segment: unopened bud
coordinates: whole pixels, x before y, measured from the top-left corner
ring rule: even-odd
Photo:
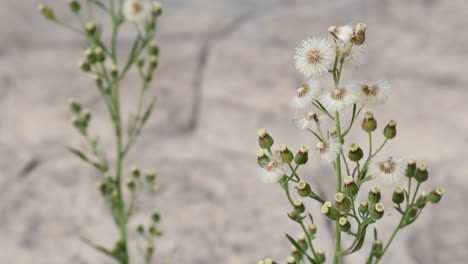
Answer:
[[[317,259],[319,263],[324,263],[325,261],[325,253],[323,249],[319,249],[317,252]]]
[[[81,69],[85,72],[89,72],[91,70],[91,66],[87,63],[83,61],[79,61],[78,64]]]
[[[309,234],[312,236],[316,234],[317,230],[317,226],[315,224],[311,224],[308,229]]]
[[[391,120],[384,129],[384,133],[383,131],[384,136],[388,139],[394,139],[397,133],[396,126],[396,121],[392,120]]]
[[[405,175],[410,178],[414,176],[416,169],[416,161],[414,159],[410,159],[408,162],[406,170]]]
[[[283,162],[286,163],[290,163],[294,160],[294,156],[293,153],[289,150],[285,144],[283,144],[279,146],[278,149],[279,152]]]
[[[38,9],[46,19],[50,20],[54,20],[56,19],[55,16],[53,9],[50,8],[42,4],[41,3],[38,7]]]
[[[141,68],[144,66],[145,61],[143,57],[142,56],[138,56],[136,62],[138,67]]]
[[[351,144],[350,150],[348,154],[349,159],[352,161],[356,162],[362,159],[363,155],[364,155],[362,150],[357,143],[352,143],[354,144]]]
[[[73,113],[77,114],[81,112],[82,108],[80,103],[78,103],[75,99],[71,98],[68,101],[68,102]]]
[[[377,257],[379,257],[381,254],[383,249],[383,245],[381,240],[378,240],[374,241],[372,248],[372,254]]]
[[[157,174],[155,170],[149,170],[146,175],[145,177],[147,182],[149,183],[153,183],[155,179]]]
[[[420,209],[424,208],[428,200],[427,194],[424,192],[422,192],[420,196],[420,198],[419,196],[415,203],[415,206],[419,208]]]
[[[305,207],[301,199],[296,199],[294,202],[294,210],[298,213],[300,214],[304,212],[305,211]]]
[[[135,187],[135,182],[134,180],[130,178],[131,179],[127,179],[127,183],[126,181],[127,187],[131,190],[133,190]]]
[[[152,220],[153,222],[158,223],[160,221],[161,217],[159,212],[157,211],[155,211],[152,215]]]
[[[337,209],[343,212],[345,212],[349,210],[351,206],[351,200],[342,193],[341,192],[337,192],[334,197],[335,205]]]
[[[358,193],[359,189],[358,185],[355,182],[352,176],[346,176],[344,180],[344,184],[343,189],[344,193],[348,196],[353,197]]]
[[[78,2],[75,0],[69,0],[68,3],[69,1],[69,6],[71,11],[75,13],[78,13],[80,10],[80,6],[79,2]]]
[[[442,188],[437,188],[436,190],[431,192],[428,197],[428,200],[433,204],[435,204],[439,202],[444,194],[445,190]]]
[[[361,202],[358,210],[359,210],[360,213],[364,215],[367,214],[369,206],[369,202],[365,200]]]
[[[297,188],[298,194],[302,197],[306,197],[310,195],[311,193],[311,188],[309,184],[307,182],[303,181],[299,181],[298,186],[297,184]]]
[[[301,165],[306,164],[308,160],[308,154],[309,148],[306,146],[302,146],[300,150],[296,155],[294,159],[296,164]]]
[[[404,191],[403,187],[398,185],[399,186],[396,186],[392,196],[392,201],[397,204],[401,204],[404,200]]]
[[[158,56],[159,51],[159,47],[156,41],[155,42],[154,40],[150,42],[148,49],[149,54],[152,56]]]
[[[341,232],[348,232],[350,230],[351,226],[350,222],[344,217],[341,217],[338,222],[339,224],[339,228]]]
[[[370,214],[372,218],[377,219],[383,218],[382,217],[384,213],[384,205],[381,203],[377,203],[377,205],[376,203],[371,211],[370,209]]]
[[[85,24],[85,29],[88,34],[93,35],[96,33],[97,29],[97,27],[95,23],[91,21]]]
[[[294,257],[293,256],[289,256],[286,261],[287,261],[287,264],[297,264],[297,263]]]
[[[332,206],[329,207],[328,204],[325,203],[321,208],[321,213],[325,215],[331,220],[335,221],[339,219],[340,215],[339,210]]]
[[[270,159],[264,152],[263,150],[258,150],[256,154],[257,154],[257,162],[259,166],[263,168],[264,167],[269,163]]]
[[[266,129],[261,129],[258,131],[259,141],[259,146],[263,149],[269,149],[273,145],[274,141],[272,137],[267,133]]]
[[[162,11],[161,3],[159,2],[153,2],[152,11],[153,16],[157,16],[161,15]]]
[[[134,166],[132,166],[131,171],[132,176],[135,178],[139,178],[140,176],[140,171],[138,167]]]
[[[370,133],[376,130],[377,126],[377,122],[374,117],[374,116],[371,112],[367,112],[366,114],[365,112],[364,119],[362,125],[362,129],[367,132]]]
[[[414,178],[415,176],[416,181],[418,181],[420,183],[425,182],[428,178],[427,164],[423,163],[419,165],[418,169],[417,169]]]
[[[372,188],[369,193],[368,196],[369,201],[374,204],[379,202],[381,198],[380,188],[377,186],[376,186]]]

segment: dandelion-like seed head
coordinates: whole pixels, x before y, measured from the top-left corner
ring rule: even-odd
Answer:
[[[320,142],[316,143],[316,147],[320,154],[323,162],[327,164],[334,162],[334,161],[341,150],[341,145],[336,137],[330,137],[328,141]]]
[[[403,178],[405,173],[405,169],[403,164],[400,160],[396,160],[390,157],[382,161],[378,161],[372,160],[369,166],[369,171],[370,175],[374,176],[382,182],[386,184],[394,184],[399,182]]]
[[[322,95],[321,101],[326,109],[333,112],[342,112],[357,102],[358,98],[358,86],[353,84],[349,84],[344,87],[336,88],[329,92]]]
[[[328,30],[329,32],[334,38],[343,42],[347,42],[353,37],[354,33],[354,28],[351,26],[353,25],[347,25],[339,27],[335,26],[330,26]]]
[[[359,93],[359,102],[366,105],[370,105],[373,106],[385,103],[388,98],[391,87],[389,83],[386,81],[379,81],[373,84],[363,84],[360,86]]]
[[[261,179],[266,183],[275,183],[277,182],[284,176],[285,172],[285,166],[279,154],[275,153],[269,162],[262,168]]]
[[[316,97],[320,94],[321,90],[319,81],[315,79],[311,79],[306,82],[299,88],[297,90],[296,95],[293,100],[292,103],[293,107],[298,108],[303,108],[312,105]]]
[[[321,118],[319,115],[313,112],[310,112],[302,118],[296,120],[296,125],[301,129],[313,129],[314,127],[314,125],[318,125]]]
[[[147,18],[150,14],[152,10],[152,6],[148,0],[126,0],[123,6],[123,12],[126,19],[133,22],[137,22],[142,21]]]
[[[326,72],[331,68],[333,63],[335,59],[335,48],[332,42],[329,38],[319,38],[315,37],[313,38],[308,38],[305,40],[296,48],[295,63],[297,70],[307,77],[316,77],[320,76]]]

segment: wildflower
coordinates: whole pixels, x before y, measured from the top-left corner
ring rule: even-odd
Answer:
[[[314,79],[311,79],[304,83],[303,86],[298,89],[296,95],[292,101],[292,105],[296,108],[303,108],[312,105],[315,99],[319,95],[321,91],[320,88],[320,84],[318,80]]]
[[[317,114],[313,112],[310,112],[302,118],[296,120],[296,124],[298,128],[303,129],[312,129],[319,124],[320,119],[322,119],[322,117]]]
[[[328,32],[336,39],[345,42],[347,42],[352,38],[354,34],[354,30],[352,26],[350,25],[340,26],[342,27],[333,26],[329,27]]]
[[[395,187],[392,197],[392,201],[397,204],[401,204],[404,200],[404,188],[401,186],[399,185]]]
[[[362,124],[362,128],[364,131],[369,133],[375,131],[377,127],[377,121],[376,121],[372,112],[366,112],[364,116],[364,119]]]
[[[396,127],[396,121],[392,120],[391,120],[384,129],[384,136],[388,139],[392,139],[396,136],[397,132]]]
[[[332,66],[334,62],[336,52],[333,44],[329,38],[321,38],[315,37],[305,39],[296,49],[296,54],[294,57],[296,61],[295,63],[296,69],[306,77],[316,77],[320,76],[328,71]]]
[[[371,161],[369,168],[369,174],[379,179],[384,183],[389,184],[393,184],[397,183],[402,179],[405,174],[405,169],[403,163],[399,160],[395,160],[391,157],[386,160],[382,161]]]
[[[363,84],[360,86],[359,93],[359,102],[365,105],[376,105],[385,103],[388,97],[390,90],[390,84],[386,81],[377,81],[377,82],[369,85],[367,84]]]
[[[349,107],[353,105],[357,101],[358,97],[358,86],[353,84],[349,84],[344,87],[340,88],[336,88],[330,92],[324,93],[321,101],[326,109],[332,112],[342,112]]]
[[[331,137],[326,141],[322,142],[318,142],[316,145],[317,149],[319,152],[324,163],[328,164],[333,163],[339,154],[341,150],[341,145],[337,137]]]
[[[148,17],[148,16],[152,11],[152,7],[148,0],[126,0],[123,7],[123,12],[124,14],[126,19],[130,21],[137,22],[141,21]]]
[[[428,200],[433,204],[434,204],[438,203],[441,199],[445,191],[443,188],[437,188],[436,190],[431,192],[428,197]]]
[[[268,183],[275,183],[277,182],[284,176],[285,172],[285,166],[283,162],[279,153],[275,153],[268,163],[262,168],[261,179],[263,182]]]
[[[344,56],[344,65],[345,65],[356,68],[364,63],[364,59],[363,53],[365,52],[363,49],[355,47],[352,47]]]

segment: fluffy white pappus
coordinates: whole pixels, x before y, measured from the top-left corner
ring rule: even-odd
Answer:
[[[308,81],[304,83],[302,87],[298,88],[296,95],[293,99],[291,103],[293,107],[297,109],[299,108],[303,108],[309,106],[311,106],[316,98],[318,97],[321,92],[320,84],[319,80],[313,79],[309,79]]]
[[[149,1],[147,0],[126,0],[124,3],[123,8],[123,12],[125,17],[128,21],[137,22],[142,21],[147,18],[150,14],[152,9],[152,7]]]
[[[285,163],[282,160],[278,152],[276,152],[271,159],[261,170],[260,174],[260,178],[263,182],[268,183],[276,183],[285,176],[286,167]]]
[[[359,88],[359,102],[365,105],[369,105],[373,106],[383,104],[387,101],[391,88],[390,84],[386,81],[378,81],[373,84],[361,84]]]
[[[321,98],[321,102],[326,109],[332,113],[336,112],[340,112],[340,113],[344,111],[355,103],[356,103],[358,99],[359,88],[360,87],[354,84],[349,84],[344,87],[340,88],[336,88],[329,92],[324,93]]]
[[[365,51],[362,48],[354,46],[349,52],[348,51],[344,60],[344,65],[354,68],[356,68],[364,63],[364,55]]]
[[[347,42],[353,37],[354,33],[354,27],[350,24],[347,25],[338,27],[334,26],[329,27],[329,31],[335,39],[336,39],[343,42]]]
[[[305,76],[309,78],[312,77],[318,77],[327,72],[332,66],[334,62],[336,52],[335,47],[332,41],[328,38],[322,38],[315,37],[311,38],[308,38],[302,41],[302,42],[296,49],[296,53],[294,57],[296,69]]]
[[[327,141],[323,142],[318,142],[316,145],[317,150],[321,156],[323,163],[328,164],[330,164],[334,162],[338,156],[342,148],[342,146],[337,137],[329,137]]]
[[[395,160],[391,157],[385,159],[374,159],[370,161],[369,165],[368,174],[373,177],[374,177],[380,181],[385,184],[395,184],[400,182],[404,178],[405,172],[405,164],[400,160]]]
[[[313,112],[309,112],[309,113],[301,118],[296,119],[295,122],[297,127],[304,130],[309,129],[315,129],[316,127],[320,122],[320,120],[324,118],[324,116],[321,116]]]

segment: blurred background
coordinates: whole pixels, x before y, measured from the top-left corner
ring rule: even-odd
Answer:
[[[287,218],[288,204],[279,186],[259,182],[255,153],[257,149],[257,129],[266,127],[278,144],[285,143],[295,152],[302,145],[314,146],[316,142],[312,136],[295,128],[289,102],[302,80],[294,68],[294,49],[305,37],[317,34],[325,35],[329,26],[360,22],[367,23],[366,63],[356,71],[346,70],[342,81],[389,80],[394,89],[388,104],[374,110],[381,127],[390,119],[398,120],[398,136],[388,144],[387,153],[406,159],[412,157],[429,164],[430,180],[422,189],[428,191],[440,186],[446,188],[446,195],[440,204],[427,206],[417,223],[400,232],[383,263],[465,263],[468,258],[467,200],[468,184],[468,103],[467,46],[468,11],[465,1],[405,0],[366,1],[362,0],[167,0],[163,2],[163,15],[159,21],[157,39],[161,47],[160,65],[152,89],[159,99],[154,115],[130,156],[126,171],[134,163],[143,168],[158,168],[161,191],[143,196],[142,207],[131,226],[146,220],[155,207],[162,211],[165,234],[157,249],[158,261],[170,258],[175,251],[174,263],[191,264],[227,264],[256,263],[260,259],[271,257],[281,262],[289,255],[289,246],[284,234],[299,235],[299,228]],[[109,151],[113,150],[113,136],[106,112],[91,77],[80,72],[76,63],[81,58],[86,43],[79,37],[44,20],[36,10],[38,2],[31,0],[3,0],[0,10],[2,21],[0,29],[0,263],[22,264],[109,263],[113,261],[96,253],[81,242],[78,237],[82,235],[109,246],[118,234],[95,187],[100,175],[64,150],[65,145],[79,146],[83,141],[69,123],[68,97],[74,96],[93,111],[92,130],[102,136]],[[335,189],[333,173],[315,157],[300,173],[324,196],[331,200]],[[306,203],[318,223],[318,247],[323,247],[330,259],[332,252],[331,230],[320,214],[317,203]],[[133,109],[137,95],[138,79],[133,71],[124,85],[125,110]],[[390,216],[378,224],[381,238],[385,241],[397,223],[396,212],[388,208]],[[43,1],[56,10],[56,14],[69,23],[75,22],[65,1]],[[133,32],[129,26],[120,36],[121,53],[130,48]],[[357,128],[350,140],[366,145],[366,136]],[[365,250],[342,263],[362,263],[368,252]],[[135,264],[141,261],[134,251]],[[386,189],[384,195],[390,196],[391,189]]]

